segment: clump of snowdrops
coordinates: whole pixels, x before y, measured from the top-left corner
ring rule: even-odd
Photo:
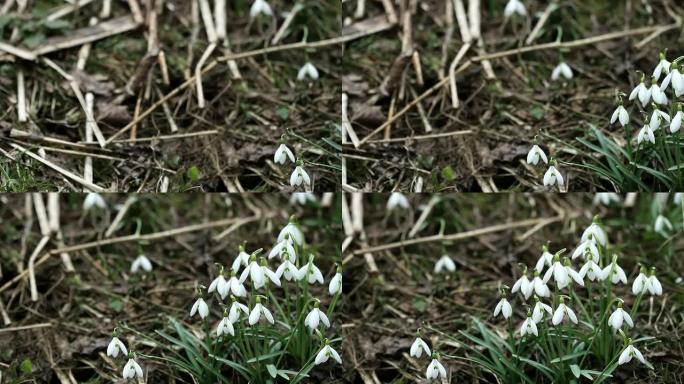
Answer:
[[[459,331],[468,342],[462,344],[470,351],[468,357],[447,355],[430,348],[419,332],[410,350],[410,355],[419,358],[424,354],[431,359],[426,372],[427,379],[447,378],[448,372],[443,362],[453,359],[467,360],[495,376],[500,383],[534,383],[543,378],[552,382],[579,382],[583,377],[596,383],[605,382],[619,366],[627,364],[641,364],[650,369],[654,369],[642,352],[646,342],[654,338],[638,335],[643,321],[639,316],[639,308],[645,296],[662,295],[662,287],[653,269],[641,264],[639,274],[629,279],[602,224],[596,219],[584,230],[579,244],[571,253],[564,248],[552,253],[545,244],[537,263],[532,268],[522,265],[522,275],[511,287],[505,286],[500,287],[500,299],[493,309],[493,317],[506,322],[508,332],[503,334],[487,327],[477,318],[473,319],[475,332]],[[463,341],[431,327],[431,331],[450,341]]]
[[[312,292],[312,286],[326,284],[325,279],[299,225],[292,219],[281,230],[268,255],[261,248],[248,253],[244,244],[230,266],[217,265],[217,276],[207,286],[197,285],[197,298],[188,308],[190,321],[198,323],[199,327],[188,328],[175,319],[169,319],[173,332],[156,331],[169,344],[164,346],[169,353],[166,357],[143,356],[169,363],[190,375],[195,383],[235,382],[239,378],[250,383],[274,383],[282,380],[292,383],[302,382],[314,366],[329,363],[342,364],[340,356],[333,346],[341,341],[332,326],[335,307],[342,293],[342,274],[339,266],[325,287],[313,291],[324,292],[326,297],[315,297]],[[129,352],[115,332],[108,349],[109,356],[116,357],[120,351],[130,357],[121,374],[125,378],[143,377],[143,371],[133,351]],[[271,269],[272,262],[278,262],[277,268]],[[149,336],[138,333],[140,337],[152,340]]]

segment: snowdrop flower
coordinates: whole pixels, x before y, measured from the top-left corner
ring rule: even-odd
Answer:
[[[621,100],[620,103],[616,109],[613,113],[610,121],[612,125],[613,124],[618,120],[623,127],[627,125],[628,124],[630,120],[629,115],[627,111],[622,104]]]
[[[438,353],[432,353],[432,360],[428,367],[427,366],[426,375],[427,379],[436,379],[440,377],[445,379],[447,377],[447,373],[443,365],[438,361],[439,357]]]
[[[647,281],[646,282],[646,287],[647,289],[651,295],[662,295],[662,288],[661,284],[655,275],[655,268],[652,268],[650,274]]]
[[[662,83],[660,88],[664,92],[668,87],[671,80],[676,97],[680,97],[684,92],[684,77],[681,72],[677,66],[677,64],[673,63],[671,71],[665,78]]]
[[[398,207],[404,209],[410,209],[410,205],[408,200],[404,194],[397,192],[392,192],[387,202],[387,211],[391,211]]]
[[[209,313],[208,307],[205,301],[200,296],[193,305],[190,312],[190,317],[192,317],[198,312],[201,319],[203,319],[207,317]]]
[[[551,81],[555,81],[559,79],[561,75],[570,81],[573,77],[573,72],[570,66],[568,65],[564,62],[560,62],[554,69],[552,72]]]
[[[232,323],[229,318],[225,316],[225,312],[223,318],[219,323],[216,331],[218,336],[230,334],[230,335],[234,336],[234,328]]]
[[[261,258],[261,268],[264,275],[272,282],[277,286],[280,287],[281,285],[280,279],[278,275],[268,268],[267,262],[265,258]],[[265,282],[267,282],[266,279]]]
[[[308,263],[303,266],[298,270],[297,275],[297,280],[301,280],[306,278],[308,276],[307,280],[309,284],[313,284],[317,282],[320,284],[324,284],[324,279],[320,270],[313,262],[313,255],[311,255]]]
[[[598,215],[594,219],[594,220],[590,226],[586,228],[582,235],[581,240],[582,243],[588,240],[595,242],[597,242],[603,246],[605,246],[607,238],[606,233],[598,222]]]
[[[653,144],[655,144],[655,138],[654,133],[650,126],[645,124],[639,132],[637,138],[637,144],[641,144],[644,140],[647,140]]]
[[[532,334],[536,336],[538,336],[538,330],[535,321],[529,316],[529,312],[528,311],[528,316],[521,326],[520,331],[521,336],[525,336],[527,334]]]
[[[219,293],[219,295],[224,299],[230,288],[226,280],[223,275],[223,267],[221,267],[220,271],[217,277],[211,282],[209,287],[207,290],[208,293],[211,293],[215,291]]]
[[[299,186],[303,184],[309,186],[310,186],[311,182],[310,178],[308,174],[301,165],[297,165],[291,175],[290,180],[290,184],[293,188]]]
[[[307,62],[299,69],[297,77],[297,80],[300,81],[304,80],[307,76],[311,79],[316,81],[319,77],[319,73],[315,66],[311,63]]]
[[[564,184],[564,180],[561,174],[555,166],[556,162],[553,162],[554,165],[550,166],[544,175],[543,180],[543,186],[553,186],[555,183],[560,189]]]
[[[549,251],[548,253],[548,246],[544,244],[542,250],[542,254],[539,258],[536,264],[535,269],[536,271],[541,272],[542,272],[545,265],[548,266],[552,266],[553,256]]]
[[[273,257],[278,256],[282,259],[284,253],[286,257],[292,263],[296,263],[296,255],[295,250],[291,242],[285,239],[276,244],[268,255],[268,259],[272,259]]]
[[[660,234],[665,237],[667,237],[667,232],[673,230],[673,227],[671,223],[666,217],[662,215],[658,215],[656,219],[654,224],[654,228],[655,232]]]
[[[633,90],[630,94],[629,99],[630,101],[638,98],[641,103],[643,107],[646,107],[651,98],[652,89],[645,86],[643,73],[642,78],[640,82]]]
[[[505,319],[508,319],[512,314],[512,308],[510,304],[505,297],[502,297],[501,299],[496,306],[494,312],[493,316],[496,317],[501,313]]]
[[[131,265],[131,270],[130,268],[131,273],[137,273],[141,268],[146,272],[151,272],[152,270],[152,265],[149,259],[144,255],[139,255],[133,262]]]
[[[579,275],[583,278],[586,276],[590,281],[602,280],[602,271],[599,265],[592,259],[588,259],[579,271]]]
[[[297,280],[298,270],[296,266],[288,259],[285,259],[282,263],[278,268],[275,273],[279,278],[284,277],[288,281]]]
[[[523,3],[519,0],[509,0],[504,10],[504,14],[505,18],[510,18],[513,14],[517,14],[523,17],[527,15],[526,9]]]
[[[229,310],[228,318],[231,323],[235,323],[239,320],[240,316],[240,311],[244,312],[247,315],[249,315],[249,310],[247,306],[238,302],[235,297],[231,297],[232,304]]]
[[[636,356],[639,361],[644,364],[647,364],[646,361],[640,351],[633,347],[632,343],[630,338],[629,344],[623,351],[620,355],[618,362],[619,366],[620,365],[627,363],[631,360],[633,356]]]
[[[602,204],[603,205],[609,205],[612,203],[620,203],[621,200],[619,195],[616,193],[602,192],[598,192],[600,193],[596,193],[593,199],[593,204],[596,205]]]
[[[124,379],[134,378],[138,377],[139,378],[143,378],[143,374],[142,370],[140,366],[133,358],[129,358],[128,362],[126,364],[123,369],[123,374],[122,374]]]
[[[293,192],[290,199],[290,204],[295,204],[304,205],[310,202],[316,203],[318,201],[317,197],[314,193],[306,192]]]
[[[682,111],[682,106],[678,102],[677,107],[677,111],[672,120],[670,124],[670,129],[671,133],[674,133],[679,131],[681,127],[682,121],[684,117],[684,113]]]
[[[434,273],[438,274],[441,273],[445,269],[449,272],[455,272],[456,268],[456,266],[453,260],[447,255],[443,255],[436,263],[434,267]]]
[[[256,18],[259,14],[263,14],[267,16],[272,16],[273,12],[269,4],[264,0],[255,0],[250,9],[250,18]]]
[[[653,109],[654,109],[650,119],[649,124],[650,128],[654,131],[660,128],[662,120],[666,120],[669,124],[670,120],[670,116],[666,113],[662,111],[659,110],[655,104],[653,104]]]
[[[426,343],[420,338],[420,333],[418,332],[415,340],[411,346],[410,349],[410,356],[418,358],[420,358],[423,352],[424,350],[426,354],[428,356],[432,355],[431,354],[430,349]]]
[[[261,303],[260,297],[257,297],[255,306],[252,310],[249,315],[248,321],[250,325],[254,325],[258,322],[262,315],[266,318],[266,320],[272,324],[274,324],[274,319],[270,311],[265,307]]]
[[[622,327],[623,321],[630,327],[634,327],[633,321],[628,313],[622,309],[623,301],[619,299],[618,303],[618,307],[610,316],[608,322],[615,331],[616,331]]]
[[[639,274],[633,282],[632,287],[632,293],[635,295],[644,294],[647,290],[648,276],[644,273],[646,268],[642,267]]]
[[[545,282],[540,277],[540,272],[535,270],[534,273],[534,277],[531,283],[533,287],[534,292],[537,296],[544,297],[550,297],[550,291]]]
[[[684,193],[675,193],[674,196],[674,203],[678,205],[681,205],[684,201]]]
[[[244,283],[248,275],[254,285],[255,289],[259,289],[265,285],[265,278],[264,271],[261,267],[256,260],[256,255],[250,255],[250,262],[246,268],[243,271],[239,279],[240,283]]]
[[[336,273],[332,279],[330,280],[329,287],[329,293],[330,295],[334,295],[342,292],[342,281],[341,266],[338,265]]]
[[[663,71],[667,74],[671,73],[670,72],[670,68],[671,64],[666,58],[666,53],[662,51],[659,55],[660,60],[654,70],[652,76],[658,81]]]
[[[109,344],[107,348],[107,356],[112,356],[110,357],[116,358],[120,350],[124,356],[128,355],[128,352],[124,344],[116,335],[116,330],[113,334],[113,337]]]
[[[595,243],[591,240],[586,240],[580,244],[572,254],[572,258],[573,260],[582,255],[588,260],[593,260],[598,261],[600,256],[598,249]]]
[[[319,352],[316,357],[314,361],[315,365],[319,365],[328,361],[329,357],[333,357],[333,358],[337,363],[342,364],[341,358],[337,352],[329,345],[329,342],[326,338],[325,345]]]
[[[515,282],[511,290],[512,293],[515,293],[520,290],[526,300],[530,297],[532,293],[534,288],[527,276],[527,268],[528,267],[524,266],[523,273],[521,277]]]
[[[221,294],[221,298],[225,300],[225,297],[229,291],[234,295],[238,297],[246,297],[246,290],[243,284],[239,280],[236,276],[236,272],[231,270],[231,275],[230,279],[226,282],[225,287],[226,285],[225,293],[221,291],[219,287],[219,293]]]
[[[600,277],[602,281],[608,278],[613,284],[617,284],[618,282],[622,282],[623,284],[627,284],[627,280],[626,275],[624,271],[617,263],[617,255],[614,255],[612,262],[603,269]]]
[[[106,209],[107,205],[105,201],[100,194],[96,193],[88,193],[84,201],[83,206],[83,210],[86,211],[90,210],[93,206],[101,209]]]
[[[290,149],[284,144],[280,144],[280,145],[277,149],[274,155],[274,162],[278,164],[285,164],[288,158],[293,163],[295,163],[295,159],[294,155]]]
[[[562,322],[566,315],[569,319],[569,320],[576,324],[579,322],[573,310],[564,304],[564,298],[562,297],[559,305],[553,314],[552,323],[555,327]]]
[[[652,85],[650,91],[651,97],[655,103],[660,104],[662,105],[667,104],[667,98],[664,92],[661,90],[659,85],[657,84],[655,79],[652,79]]]
[[[319,309],[319,303],[320,302],[316,301],[313,308],[307,315],[304,322],[305,326],[309,327],[313,331],[318,328],[319,323],[323,323],[327,329],[331,326],[328,318],[324,312]]]
[[[543,319],[544,315],[544,311],[546,311],[551,316],[553,312],[552,308],[548,305],[541,302],[538,297],[535,296],[535,301],[536,303],[534,307],[533,312],[532,319],[534,323],[538,323]]]
[[[232,265],[232,269],[234,272],[238,272],[240,268],[240,266],[248,266],[249,262],[250,256],[249,254],[245,252],[245,248],[244,245],[240,245],[239,248],[239,253]]]
[[[569,284],[569,278],[568,272],[565,268],[561,263],[559,257],[554,256],[554,261],[551,267],[547,271],[544,276],[543,281],[545,283],[549,281],[552,275],[554,279],[559,290],[565,287]]]
[[[277,241],[279,243],[286,239],[291,242],[300,246],[304,244],[304,236],[301,230],[298,226],[294,221],[295,220],[291,218],[287,225],[282,228],[278,236]]]
[[[527,163],[529,164],[536,165],[538,164],[540,159],[546,164],[548,164],[548,160],[546,155],[542,149],[536,144],[534,144],[528,153],[527,158]]]

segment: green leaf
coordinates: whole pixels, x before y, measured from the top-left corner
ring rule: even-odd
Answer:
[[[113,309],[113,310],[117,312],[121,312],[123,308],[123,303],[120,299],[116,298],[114,298],[109,301],[109,307]]]
[[[581,371],[579,366],[575,364],[573,364],[569,366],[575,378],[579,378],[581,374]]]
[[[543,117],[545,112],[542,106],[534,106],[530,111],[530,113],[534,119],[539,120],[541,120]]]
[[[188,178],[189,179],[194,182],[200,179],[201,175],[199,168],[195,166],[191,166],[187,171],[186,174]]]
[[[276,115],[282,120],[287,120],[289,116],[289,108],[286,106],[278,106],[275,111]]]
[[[33,365],[31,360],[27,358],[23,360],[20,366],[21,373],[22,372],[27,374],[32,372],[33,370]]]
[[[423,298],[419,297],[415,297],[413,301],[413,307],[420,312],[425,312],[427,304],[425,300]]]
[[[266,367],[268,371],[272,378],[274,378],[277,376],[278,372],[276,367],[272,364],[267,364]]]
[[[441,175],[444,180],[444,181],[449,182],[453,181],[454,177],[454,173],[453,169],[449,164],[442,169],[441,174]]]
[[[23,44],[30,48],[34,48],[41,44],[46,38],[46,36],[40,32],[29,35],[22,40]]]
[[[68,21],[63,19],[58,19],[54,20],[48,20],[44,22],[43,23],[44,26],[49,29],[57,30],[68,29],[71,25],[72,24]]]

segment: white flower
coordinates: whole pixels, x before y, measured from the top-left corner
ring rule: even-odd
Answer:
[[[637,276],[633,282],[632,287],[632,291],[634,295],[642,294],[646,292],[647,290],[648,279],[649,279],[644,273],[643,271],[640,271],[639,275]]]
[[[536,144],[534,144],[528,153],[527,158],[527,163],[530,164],[537,165],[540,159],[545,163],[548,164],[548,160],[546,155],[544,151]]]
[[[435,379],[439,377],[443,378],[447,378],[447,373],[444,367],[437,359],[433,358],[426,371],[426,375],[427,379]]]
[[[248,321],[250,325],[254,325],[258,322],[262,315],[266,318],[266,320],[272,324],[274,324],[274,319],[270,311],[265,307],[261,304],[259,298],[257,298],[257,302],[252,310],[249,315]]]
[[[654,224],[654,228],[655,232],[667,237],[667,232],[673,230],[673,227],[671,223],[666,217],[662,215],[658,215],[656,219]]]
[[[621,200],[619,195],[617,193],[603,192],[598,192],[600,193],[596,193],[593,199],[593,204],[596,205],[602,204],[603,205],[609,205],[612,203],[620,203]]]
[[[449,256],[445,255],[443,255],[436,263],[434,267],[434,273],[441,273],[445,269],[449,272],[455,272],[456,268],[456,266],[454,262]]]
[[[230,317],[224,317],[219,323],[217,327],[217,336],[220,336],[225,334],[229,334],[233,336],[234,336],[234,328],[232,323],[229,318]]]
[[[553,325],[557,325],[561,323],[566,315],[569,319],[569,320],[576,324],[579,322],[573,310],[564,304],[564,303],[561,299],[561,302],[555,311],[553,315],[552,322]]]
[[[654,131],[660,128],[662,120],[667,120],[665,121],[670,122],[670,116],[666,113],[655,108],[651,116],[649,123],[650,128]]]
[[[263,14],[267,16],[272,16],[273,12],[269,4],[264,0],[255,0],[250,9],[250,18],[255,18],[258,14]]]
[[[431,354],[430,349],[426,343],[419,337],[417,337],[413,343],[410,348],[410,356],[418,358],[420,358],[423,352],[424,350],[426,354],[428,356],[432,355]]]
[[[610,121],[612,125],[613,124],[619,119],[620,123],[623,127],[629,123],[630,119],[629,115],[627,111],[622,104],[620,104],[613,113]]]
[[[208,307],[206,303],[203,299],[204,298],[198,298],[191,308],[190,317],[194,316],[196,312],[198,312],[200,317],[203,319],[207,317],[209,312]]]
[[[265,278],[264,271],[258,263],[257,264],[256,258],[252,258],[249,264],[243,271],[240,277],[239,282],[244,283],[248,275],[254,285],[255,289],[259,289],[265,285]]]
[[[535,323],[539,323],[543,318],[544,314],[544,311],[548,312],[549,315],[552,315],[553,310],[552,309],[549,305],[545,304],[538,300],[537,301],[533,310],[533,313],[532,318]]]
[[[284,144],[280,144],[280,145],[277,149],[274,155],[274,162],[278,164],[285,164],[288,158],[289,158],[291,162],[295,163],[295,159],[294,155],[290,149],[285,145]]]
[[[143,373],[141,367],[134,359],[130,358],[129,359],[125,366],[124,365],[123,374],[123,378],[125,379],[139,377],[137,378],[141,378],[143,377]]]
[[[222,299],[224,300],[229,290],[234,296],[241,297],[246,297],[246,290],[243,284],[239,280],[236,276],[236,272],[231,272],[231,278],[227,281],[225,285],[228,289],[225,289],[225,294],[219,290]]]
[[[290,199],[290,204],[295,204],[304,205],[310,202],[316,203],[318,201],[317,197],[314,193],[306,192],[293,192]]]
[[[535,271],[534,273],[534,277],[531,283],[533,287],[534,293],[538,296],[542,297],[546,297],[550,296],[550,291],[545,282],[540,278],[539,273],[540,272]]]
[[[278,268],[275,273],[279,277],[284,277],[288,281],[292,281],[293,279],[297,280],[298,270],[294,264],[288,259],[285,259],[281,265]]]
[[[286,239],[287,239],[291,242],[300,246],[304,244],[304,236],[300,228],[293,222],[289,222],[286,226],[282,228],[278,236],[277,241],[279,243]]]
[[[684,202],[684,193],[679,192],[674,194],[674,203],[680,205]]]
[[[541,273],[542,272],[545,265],[547,266],[551,266],[553,261],[553,256],[548,250],[546,246],[545,247],[544,245],[542,254],[539,258],[536,264],[535,269],[537,271]]]
[[[680,72],[678,68],[674,68],[665,78],[660,87],[663,92],[666,90],[671,80],[673,88],[675,92],[676,98],[684,94],[684,76]]]
[[[280,287],[281,285],[280,279],[278,275],[269,269],[266,263],[265,259],[262,259],[262,263],[261,268],[264,275],[272,282],[277,286]],[[264,282],[268,282],[265,279]]]
[[[526,300],[530,297],[532,293],[534,288],[532,284],[528,278],[525,270],[523,275],[515,282],[511,290],[512,293],[516,293],[519,289]]]
[[[591,281],[601,280],[602,275],[602,271],[600,267],[593,259],[589,259],[582,267],[579,272],[579,274],[583,279],[585,275]]]
[[[506,298],[501,298],[501,299],[497,304],[495,308],[493,316],[497,317],[499,313],[502,313],[503,317],[507,320],[512,314],[512,308],[510,304],[507,300]]]
[[[324,285],[324,279],[320,270],[313,262],[313,259],[310,259],[309,263],[306,264],[299,269],[296,277],[298,281],[304,279],[308,275],[308,283],[313,284],[317,282]]]
[[[676,112],[676,113],[672,119],[672,120],[670,124],[670,129],[671,133],[674,133],[679,131],[681,127],[682,121],[684,117],[684,113],[680,110]]]
[[[546,172],[543,178],[543,186],[552,186],[556,184],[560,187],[564,186],[564,180],[562,176],[555,166],[551,165]]]
[[[307,172],[303,168],[302,166],[296,166],[290,177],[290,183],[292,187],[299,186],[303,184],[307,186],[311,184],[310,178]]]
[[[289,262],[296,263],[296,255],[295,250],[291,242],[285,239],[276,244],[271,251],[268,256],[269,260],[278,255],[282,260],[285,253],[288,257],[286,258],[291,261]]]
[[[329,286],[329,294],[332,295],[339,293],[342,291],[342,276],[340,272],[337,272],[334,276],[330,281]]]
[[[648,278],[648,279],[646,283],[646,287],[649,292],[652,295],[662,295],[662,288],[661,284],[655,275],[653,269],[651,273],[651,274]]]
[[[650,126],[645,124],[639,132],[637,138],[637,143],[640,144],[646,139],[652,143],[653,144],[655,144],[655,138],[654,133]]]
[[[394,210],[395,208],[399,207],[403,209],[410,209],[410,205],[408,200],[404,194],[397,192],[392,192],[387,202],[387,206],[386,207],[388,211]]]
[[[646,86],[642,79],[639,85],[636,86],[630,94],[629,100],[633,100],[638,97],[639,101],[641,102],[643,107],[646,107],[651,97],[651,89],[646,87]]]
[[[663,104],[667,104],[667,98],[665,94],[660,88],[658,84],[654,83],[651,87],[650,91],[651,95],[651,97],[655,103],[663,105]]]
[[[622,327],[623,321],[630,327],[634,327],[633,321],[628,313],[622,309],[621,302],[618,307],[610,316],[608,322],[612,328],[616,331]]]
[[[305,326],[309,327],[313,331],[318,328],[319,323],[323,323],[326,327],[326,328],[330,327],[330,323],[328,318],[325,313],[320,310],[317,304],[307,315],[304,322]]]
[[[573,72],[570,66],[565,63],[566,62],[561,62],[556,66],[552,72],[551,81],[555,81],[559,79],[561,75],[565,77],[566,79],[571,80],[573,77]]]
[[[582,243],[588,240],[592,241],[597,242],[603,246],[605,246],[607,238],[606,233],[598,223],[593,222],[590,226],[586,228],[582,235],[581,240]]]
[[[622,282],[623,284],[627,284],[627,280],[626,275],[624,271],[617,263],[617,259],[618,258],[614,257],[612,263],[608,264],[602,271],[600,278],[603,282],[606,278],[610,278],[610,280],[613,284],[617,284],[618,282]]]
[[[221,272],[210,284],[209,288],[207,290],[208,293],[213,293],[211,292],[217,291],[222,298],[224,299],[228,292],[229,288],[228,283]]]
[[[88,193],[84,199],[83,208],[84,211],[87,211],[93,207],[93,206],[102,209],[106,209],[107,205],[105,201],[102,196],[97,193]]]
[[[587,259],[592,260],[598,261],[600,256],[598,249],[593,241],[587,240],[580,244],[572,254],[572,258],[573,260],[580,256],[588,255]],[[587,250],[589,251],[587,254]]]
[[[249,310],[247,306],[238,302],[233,298],[233,301],[229,310],[229,316],[228,316],[230,323],[234,323],[238,321],[240,316],[240,311],[242,311],[246,314],[248,315],[249,314]]]
[[[567,269],[563,266],[559,260],[556,260],[552,265],[547,271],[544,276],[543,281],[545,283],[547,283],[552,275],[554,279],[558,288],[558,289],[562,289],[568,285],[570,280],[570,277]]]
[[[328,359],[332,356],[334,360],[340,364],[342,364],[341,358],[337,352],[333,348],[326,344],[318,353],[315,359],[315,365],[319,365],[328,361]]]
[[[667,74],[669,74],[670,70],[671,62],[667,61],[664,54],[660,54],[660,60],[654,70],[652,76],[657,80],[659,80],[661,75],[663,71]]]
[[[241,265],[244,266],[248,266],[250,257],[250,255],[244,251],[244,247],[240,245],[239,253],[232,265],[232,271],[237,272],[239,271]]]
[[[319,77],[319,73],[315,66],[311,63],[307,62],[299,69],[297,77],[297,80],[300,81],[304,80],[307,76],[311,79],[316,81]]]
[[[520,331],[521,336],[525,336],[527,334],[533,334],[538,337],[538,332],[536,324],[532,318],[533,317],[527,317],[527,319],[523,322],[521,326]]]
[[[508,18],[514,14],[514,13],[524,17],[527,13],[526,9],[523,3],[519,0],[509,0],[505,8],[504,13],[505,18]]]
[[[630,343],[623,351],[620,355],[618,362],[619,365],[625,364],[631,360],[633,356],[636,356],[639,361],[644,364],[647,364],[646,361],[640,351],[638,350]]]
[[[109,344],[107,348],[107,355],[112,357],[115,358],[118,356],[120,350],[124,356],[128,355],[128,352],[123,342],[115,336],[116,337],[113,337]]]
[[[149,259],[144,255],[139,255],[133,262],[131,265],[131,270],[130,268],[131,273],[137,273],[140,269],[141,268],[146,272],[151,272],[152,270],[152,265]]]

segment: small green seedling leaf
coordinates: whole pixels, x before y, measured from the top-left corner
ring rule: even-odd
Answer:
[[[26,373],[27,374],[32,372],[33,370],[33,365],[31,360],[27,358],[23,360],[20,366],[20,369],[22,373]]]
[[[575,378],[579,378],[581,374],[581,370],[579,366],[575,364],[573,364],[569,366]]]
[[[187,171],[186,174],[188,178],[189,179],[194,182],[195,181],[199,180],[200,176],[201,178],[201,173],[199,169],[195,166],[191,166]]]

